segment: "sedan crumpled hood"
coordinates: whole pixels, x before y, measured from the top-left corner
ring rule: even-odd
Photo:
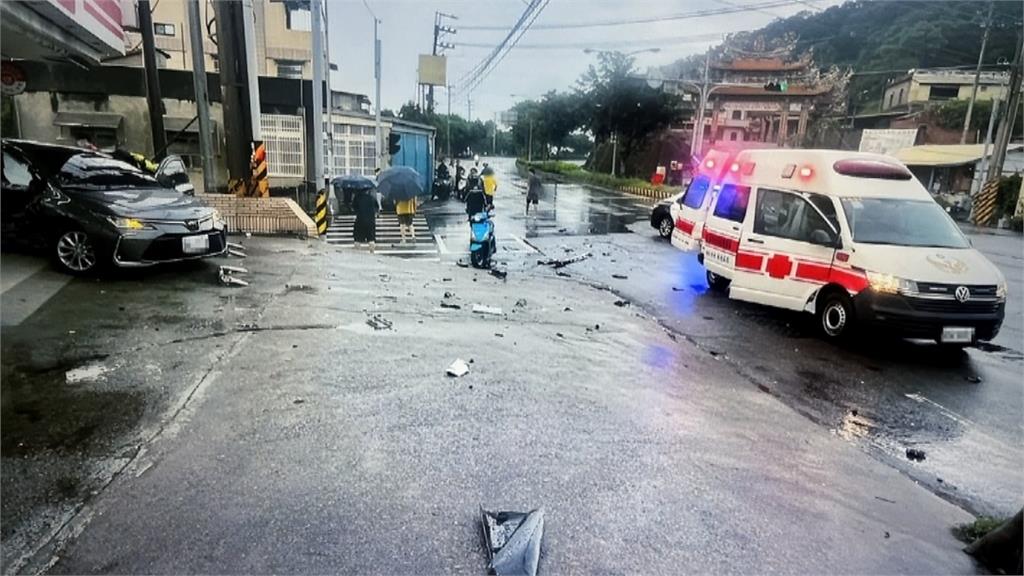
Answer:
[[[213,210],[195,197],[185,195],[173,190],[158,188],[146,188],[142,189],[130,189],[95,191],[72,191],[67,193],[75,199],[100,212],[118,216],[137,218],[143,220],[169,220],[180,221],[188,219],[199,219],[212,214]]]

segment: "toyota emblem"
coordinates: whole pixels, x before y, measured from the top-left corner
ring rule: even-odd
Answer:
[[[199,226],[199,224],[197,220],[186,220],[185,223],[187,229],[192,230],[197,230]]]
[[[965,286],[958,286],[956,289],[954,294],[957,301],[962,303],[967,301],[970,297],[970,290]]]

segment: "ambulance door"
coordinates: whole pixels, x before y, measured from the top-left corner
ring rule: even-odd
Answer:
[[[681,250],[688,252],[697,252],[700,247],[700,233],[703,226],[712,197],[712,177],[706,174],[699,174],[691,182],[685,194],[679,198],[671,209],[675,224],[671,240],[673,245]]]
[[[747,214],[751,191],[751,187],[727,182],[721,188],[709,210],[702,234],[702,250],[705,268],[711,273],[728,279],[732,278],[739,246],[742,226]]]
[[[733,298],[795,310],[804,310],[808,299],[829,279],[834,255],[840,241],[832,198],[822,195],[795,192],[759,187],[756,191],[753,205],[740,238],[735,272],[730,293]],[[819,206],[833,209],[824,213]]]

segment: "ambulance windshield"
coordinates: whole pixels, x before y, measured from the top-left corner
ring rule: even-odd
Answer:
[[[873,244],[884,244],[921,247],[967,248],[971,245],[940,206],[933,201],[884,198],[843,198],[842,203],[854,242]]]

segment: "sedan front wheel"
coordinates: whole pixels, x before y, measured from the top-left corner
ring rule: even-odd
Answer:
[[[99,264],[98,251],[87,233],[80,230],[68,230],[58,237],[55,246],[55,253],[56,261],[65,272],[77,275],[85,275],[93,272],[97,269]]]
[[[674,228],[674,224],[673,220],[670,216],[666,216],[661,219],[658,228],[659,234],[661,237],[666,239],[671,238]]]

